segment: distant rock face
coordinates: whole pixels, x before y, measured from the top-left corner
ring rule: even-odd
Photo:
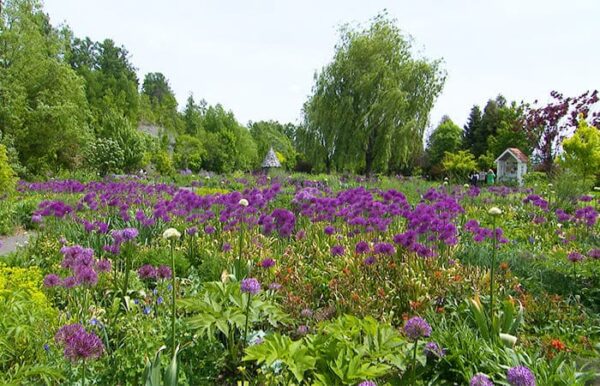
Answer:
[[[157,125],[144,123],[140,123],[138,127],[138,130],[145,133],[155,137],[159,137],[159,133],[164,130],[163,129],[163,128]]]
[[[262,168],[280,168],[281,166],[281,162],[280,164],[279,160],[272,147],[271,147],[268,152],[263,162],[262,163]]]

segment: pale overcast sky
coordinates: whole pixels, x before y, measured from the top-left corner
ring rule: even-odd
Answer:
[[[168,78],[181,106],[191,91],[197,99],[205,98],[209,104],[220,103],[234,112],[240,122],[274,119],[283,122],[300,122],[302,105],[310,93],[314,74],[332,59],[340,25],[347,22],[366,22],[385,8],[404,32],[411,35],[420,54],[429,58],[442,58],[449,77],[431,115],[433,125],[446,113],[462,127],[473,104],[481,104],[500,93],[510,100],[546,100],[552,88],[571,96],[600,86],[600,0],[424,0],[369,1],[361,0],[312,0],[294,1],[272,0],[203,1],[179,0],[45,0],[45,7],[54,25],[65,21],[79,37],[88,36],[94,40],[111,38],[128,49],[141,81],[146,72],[162,72]]]

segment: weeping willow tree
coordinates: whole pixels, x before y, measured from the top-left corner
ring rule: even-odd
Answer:
[[[303,109],[305,122],[301,137],[300,150],[318,167],[328,170],[359,172],[370,174],[374,172],[385,173],[410,169],[414,161],[423,151],[423,137],[430,111],[436,98],[441,91],[446,75],[440,68],[440,60],[414,59],[410,38],[405,37],[389,18],[384,15],[378,15],[367,29],[353,29],[348,26],[342,27],[340,41],[337,46],[333,60],[320,73],[316,74],[312,94]]]

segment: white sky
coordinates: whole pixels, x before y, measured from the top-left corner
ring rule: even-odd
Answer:
[[[331,60],[338,37],[338,26],[346,22],[366,22],[384,8],[396,19],[399,27],[414,38],[416,48],[427,58],[442,58],[449,77],[431,115],[431,121],[434,125],[446,113],[459,125],[463,125],[473,104],[481,105],[501,92],[508,100],[547,100],[551,90],[556,89],[567,95],[577,95],[588,89],[600,88],[600,0],[404,0],[388,1],[346,0],[322,1],[246,0],[199,1],[185,0],[45,0],[45,9],[54,24],[66,22],[79,37],[88,36],[94,40],[111,38],[128,49],[141,81],[146,72],[161,72],[168,78],[181,106],[191,91],[197,100],[204,98],[210,104],[220,103],[234,112],[240,122],[274,119],[283,122],[300,122],[302,105],[311,91],[314,73]]]

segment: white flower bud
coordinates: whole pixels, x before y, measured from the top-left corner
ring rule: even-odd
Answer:
[[[242,207],[247,207],[249,204],[248,200],[247,200],[243,198],[239,200],[239,205],[244,206]]]

